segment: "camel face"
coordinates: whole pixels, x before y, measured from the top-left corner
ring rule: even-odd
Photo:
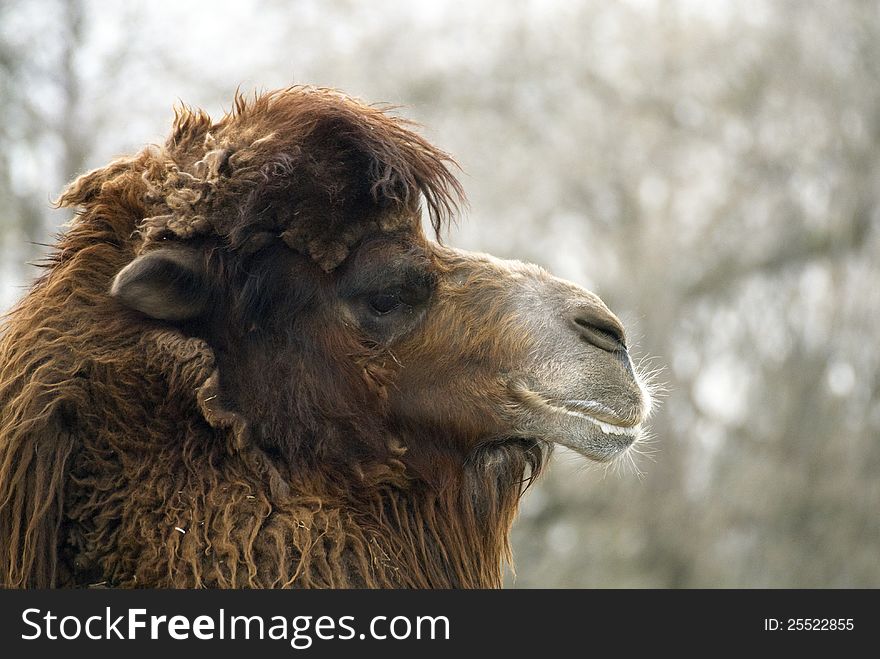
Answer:
[[[513,438],[531,438],[564,445],[598,462],[610,460],[639,440],[653,403],[648,388],[632,364],[621,322],[596,295],[537,266],[424,242],[422,246],[401,250],[387,280],[378,279],[362,304],[362,326],[385,342],[398,368],[394,387],[389,389],[392,411],[405,424],[442,428],[466,449],[485,443]]]

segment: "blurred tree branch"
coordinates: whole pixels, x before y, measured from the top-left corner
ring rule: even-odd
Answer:
[[[840,228],[833,228],[821,233],[801,234],[798,239],[780,243],[771,253],[754,260],[744,260],[740,254],[734,254],[722,259],[710,270],[702,274],[695,282],[681,284],[682,297],[686,299],[717,294],[737,284],[742,278],[758,274],[773,275],[788,267],[800,265],[819,258],[838,259],[859,250],[865,243],[872,223],[873,206],[864,202],[857,209],[851,222]],[[789,218],[793,223],[796,218]]]

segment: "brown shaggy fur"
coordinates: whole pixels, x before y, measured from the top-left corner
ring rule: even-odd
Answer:
[[[383,426],[384,387],[393,386],[395,365],[381,349],[330,323],[319,333],[295,316],[284,330],[268,310],[276,302],[265,293],[274,271],[266,265],[279,246],[301,256],[302,286],[283,303],[306,311],[320,305],[340,266],[359,241],[378,232],[421,240],[418,207],[422,198],[436,230],[454,211],[462,190],[448,169],[449,158],[383,109],[364,105],[330,90],[294,88],[249,99],[237,96],[233,111],[215,124],[202,112],[180,107],[168,142],[80,177],[60,197],[60,204],[81,210],[59,242],[43,277],[9,315],[0,342],[0,584],[7,587],[89,586],[214,587],[499,587],[509,531],[524,478],[540,471],[544,448],[524,439],[445,451],[431,429]],[[136,256],[170,242],[197,246],[207,254],[206,271],[236,296],[222,303],[223,346],[239,345],[256,330],[281,343],[309,331],[312,342],[295,361],[263,350],[252,359],[214,348],[217,336],[200,327],[176,327],[125,308],[107,294],[114,276]],[[296,383],[277,405],[269,394],[281,379]]]

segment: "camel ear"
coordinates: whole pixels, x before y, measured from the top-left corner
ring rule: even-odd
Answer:
[[[156,319],[174,321],[181,321],[199,317],[207,309],[210,291],[204,269],[204,257],[195,249],[177,246],[153,250],[137,258],[117,274],[111,287],[110,294],[127,306]]]

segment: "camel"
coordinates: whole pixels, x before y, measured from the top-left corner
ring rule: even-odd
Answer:
[[[78,211],[57,244],[44,273],[6,319],[0,344],[0,582],[5,587],[377,587],[452,588],[499,587],[510,554],[508,536],[525,485],[538,477],[554,444],[568,447],[593,461],[608,463],[639,442],[652,406],[651,392],[630,358],[624,326],[596,295],[532,265],[445,246],[441,229],[458,211],[464,197],[451,157],[422,138],[413,125],[389,111],[323,88],[294,87],[251,97],[237,95],[232,110],[215,122],[205,112],[179,106],[168,140],[81,176],[62,193],[58,204]],[[433,231],[425,235],[423,211]]]

